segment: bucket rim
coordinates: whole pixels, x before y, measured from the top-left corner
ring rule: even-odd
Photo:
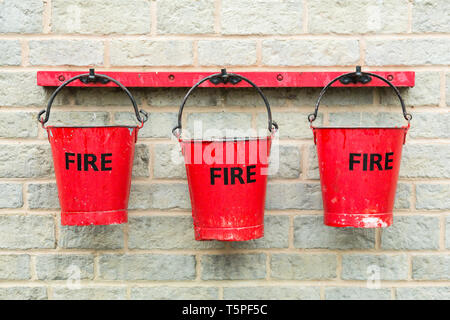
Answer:
[[[263,140],[267,140],[272,139],[272,135],[267,135],[269,136],[259,137],[245,137],[225,138],[218,138],[204,139],[206,140],[200,139],[187,139],[179,138],[180,143],[181,142],[197,143],[208,142],[233,142],[244,141]]]
[[[138,126],[134,126],[118,125],[107,125],[105,126],[47,126],[46,129],[57,128],[69,128],[74,129],[72,128],[82,129],[87,128],[85,129],[94,128],[139,128]]]
[[[312,127],[313,130],[318,129],[380,129],[399,130],[407,130],[408,128],[407,126],[395,127],[376,127],[372,126],[368,127],[357,127],[339,126],[328,126],[326,127]]]

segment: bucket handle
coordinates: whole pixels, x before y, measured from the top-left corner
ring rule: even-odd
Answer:
[[[184,98],[180,106],[178,114],[178,124],[172,129],[172,133],[178,138],[182,137],[181,136],[182,122],[182,116],[183,110],[187,101],[189,97],[196,88],[206,81],[210,81],[214,84],[225,83],[223,84],[230,83],[234,85],[238,83],[243,80],[255,88],[264,101],[267,110],[268,116],[268,128],[271,133],[279,128],[276,122],[272,120],[272,115],[270,105],[267,98],[259,87],[250,80],[241,75],[232,73],[227,73],[226,69],[222,69],[220,73],[214,74],[206,77],[197,82],[187,93]]]
[[[316,103],[314,113],[308,115],[308,121],[310,122],[310,126],[313,127],[312,123],[317,117],[319,107],[321,100],[326,92],[334,82],[344,78],[362,79],[363,76],[366,76],[366,80],[368,75],[379,79],[383,81],[389,85],[393,89],[400,101],[404,118],[408,121],[408,128],[409,128],[412,117],[411,113],[407,113],[404,101],[397,87],[393,85],[390,81],[379,75],[373,73],[365,72],[361,72],[359,67],[357,70],[358,71],[349,73],[343,74],[330,81],[322,90],[319,95],[319,97]],[[370,81],[370,76],[368,81],[363,79],[362,83],[366,83],[366,82]]]
[[[95,82],[99,81],[105,83],[111,81],[121,88],[129,97],[133,105],[136,117],[140,124],[139,128],[142,128],[144,124],[148,119],[148,113],[143,110],[139,110],[136,102],[130,91],[123,85],[115,79],[103,74],[96,74],[94,69],[90,69],[90,73],[81,74],[73,77],[62,84],[54,91],[49,100],[46,109],[40,111],[38,115],[38,120],[42,125],[45,129],[45,124],[49,119],[51,107],[55,98],[60,91],[66,86],[70,83],[78,79],[84,83]],[[42,116],[45,112],[45,117],[43,118]]]

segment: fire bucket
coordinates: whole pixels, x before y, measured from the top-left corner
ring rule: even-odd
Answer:
[[[184,156],[190,195],[196,240],[207,240],[240,241],[256,239],[262,237],[264,232],[264,211],[268,163],[272,140],[278,126],[272,119],[269,102],[260,89],[252,82],[244,77],[234,74],[227,74],[223,69],[222,74],[217,74],[206,77],[193,86],[185,96],[178,114],[178,124],[173,130],[174,135],[178,138]],[[182,138],[181,134],[182,124],[182,113],[186,102],[193,90],[208,80],[215,84],[229,81],[233,84],[243,80],[256,89],[265,102],[268,115],[268,126],[270,134],[264,137],[250,138],[215,139],[203,140]]]
[[[82,74],[69,79],[56,89],[50,98],[46,110],[42,110],[38,115],[38,119],[47,132],[52,151],[56,179],[61,210],[61,224],[81,226],[86,225],[100,225],[119,224],[127,222],[127,210],[135,145],[139,129],[149,117],[143,109],[139,111],[135,100],[127,88],[116,80],[104,75],[98,74],[94,75],[92,70],[90,74]],[[57,94],[66,86],[77,79],[94,81],[98,79],[112,81],[125,91],[132,103],[140,126],[95,126],[90,127],[50,126],[44,126],[49,119],[51,106]],[[41,117],[45,112],[45,118]]]
[[[315,113],[309,115],[308,119],[314,134],[314,141],[317,148],[324,212],[324,223],[329,226],[367,228],[386,227],[392,225],[393,215],[393,209],[401,159],[402,147],[405,142],[407,132],[410,126],[411,114],[407,113],[404,102],[397,88],[391,83],[379,75],[357,71],[339,76],[330,82],[321,92],[315,107]],[[348,127],[313,127],[312,122],[316,119],[320,102],[324,94],[333,83],[340,79],[356,76],[375,77],[385,82],[394,90],[400,101],[404,117],[408,122],[407,126],[399,127],[360,127],[356,128]]]

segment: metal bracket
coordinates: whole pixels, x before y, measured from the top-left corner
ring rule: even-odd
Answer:
[[[95,68],[94,70],[93,68],[89,70],[89,75],[84,77],[81,77],[79,80],[85,84],[92,83],[96,83],[98,82],[102,84],[106,84],[110,82],[111,81],[105,78],[96,76],[95,73]]]
[[[217,85],[221,83],[226,84],[229,82],[234,85],[235,85],[241,81],[241,79],[242,78],[231,75],[229,75],[226,70],[227,69],[221,69],[221,75],[216,76],[211,78],[210,81],[212,83],[215,85]]]
[[[372,79],[372,77],[368,75],[361,72],[361,66],[356,66],[356,72],[343,77],[339,80],[342,84],[346,85],[351,83],[355,84],[360,83],[365,84],[369,83]]]

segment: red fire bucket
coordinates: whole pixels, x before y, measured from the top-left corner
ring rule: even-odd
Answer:
[[[47,132],[53,155],[55,173],[61,210],[61,225],[101,225],[118,224],[127,222],[127,210],[135,145],[139,129],[148,118],[147,114],[144,110],[139,111],[135,100],[129,91],[116,80],[105,75],[95,74],[91,73],[78,75],[68,80],[58,87],[50,98],[47,109],[40,112],[38,118]],[[57,94],[67,85],[77,79],[93,81],[100,79],[105,79],[113,82],[126,92],[133,104],[136,116],[141,126],[60,127],[44,125],[49,120],[51,106]],[[45,113],[45,118],[40,117]]]
[[[412,116],[406,112],[405,104],[398,90],[392,83],[376,74],[362,72],[343,74],[331,81],[322,91],[316,104],[315,113],[308,116],[314,135],[314,141],[317,147],[324,211],[324,222],[327,226],[368,228],[386,227],[392,224],[395,195],[400,166],[402,149]],[[382,80],[392,87],[399,98],[403,111],[404,118],[408,121],[408,126],[398,127],[380,128],[368,127],[364,128],[332,127],[313,127],[312,122],[316,119],[320,102],[327,89],[337,80],[363,76],[367,78],[371,76]]]
[[[189,90],[181,105],[178,116],[178,124],[173,130],[174,135],[178,138],[184,156],[190,195],[196,240],[207,240],[240,241],[256,239],[262,237],[264,232],[264,211],[268,164],[272,139],[278,126],[272,119],[269,103],[259,87],[249,80],[239,75],[233,74],[226,74],[227,71],[204,78]],[[185,103],[193,90],[207,80],[215,84],[229,81],[234,84],[242,80],[246,81],[255,88],[263,99],[267,108],[269,129],[271,134],[265,137],[251,138],[213,139],[207,140],[185,139],[181,138],[182,114]]]

